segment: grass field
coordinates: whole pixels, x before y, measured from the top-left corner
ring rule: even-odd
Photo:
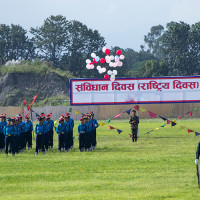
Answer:
[[[34,156],[34,149],[15,156],[14,158],[10,154],[7,158],[2,152],[0,155],[0,199],[35,199],[125,199],[148,200],[173,199],[182,200],[195,200],[200,199],[200,191],[197,185],[196,167],[194,163],[197,144],[200,139],[200,136],[195,137],[193,133],[188,134],[186,129],[180,130],[180,125],[182,125],[200,132],[200,124],[198,119],[190,120],[179,120],[176,127],[167,126],[159,130],[155,130],[148,135],[145,133],[164,124],[162,120],[154,119],[156,120],[141,120],[139,128],[140,137],[137,143],[133,143],[129,137],[130,127],[127,121],[111,121],[111,125],[124,131],[119,135],[116,130],[108,130],[108,126],[99,127],[97,133],[98,148],[92,152],[78,152],[77,122],[74,129],[75,141],[75,147],[71,152],[65,153],[57,153],[57,135],[54,134],[55,145],[53,150],[43,155],[40,152],[38,156]]]

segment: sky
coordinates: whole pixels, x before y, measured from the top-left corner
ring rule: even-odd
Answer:
[[[116,46],[123,48],[131,48],[137,51],[140,49],[140,45],[144,45],[144,37],[150,30],[151,26],[162,25],[165,27],[168,22],[174,21],[176,22],[183,21],[189,24],[193,24],[200,21],[200,14],[199,10],[200,6],[200,0],[7,0],[5,1],[1,0],[0,11],[0,24],[5,24],[10,25],[11,23],[20,25],[28,31],[29,31],[30,27],[40,27],[43,23],[45,19],[52,15],[58,15],[60,14],[64,16],[69,20],[77,20],[87,25],[87,27],[98,31],[105,39],[108,48]]]

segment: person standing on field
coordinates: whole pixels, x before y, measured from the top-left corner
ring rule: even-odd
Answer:
[[[137,134],[138,130],[139,118],[140,117],[136,116],[136,111],[134,110],[132,110],[132,116],[130,118],[129,122],[131,125],[132,136],[132,140],[133,142],[137,142]]]

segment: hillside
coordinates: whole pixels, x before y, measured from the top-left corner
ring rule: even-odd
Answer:
[[[47,62],[41,62],[37,60],[32,62],[30,61],[23,61],[18,65],[0,66],[0,106],[19,106],[23,105],[22,97],[24,97],[28,102],[32,102],[32,98],[38,93],[38,97],[36,101],[37,106],[44,106],[49,99],[53,100],[58,99],[65,99],[69,98],[69,79],[74,78],[69,71],[65,71],[52,66]]]

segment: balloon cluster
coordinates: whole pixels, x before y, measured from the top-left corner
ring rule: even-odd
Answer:
[[[106,54],[105,58],[101,58],[94,53],[91,53],[91,55],[92,59],[87,59],[86,62],[86,68],[89,69],[94,69],[96,66],[96,68],[100,74],[107,72],[108,73],[104,75],[104,79],[109,79],[109,77],[111,81],[114,81],[117,74],[117,70],[108,70],[109,67],[113,68],[120,67],[123,65],[122,60],[125,58],[124,55],[121,55],[121,50],[118,50],[117,49],[115,57],[114,55],[111,55],[111,51],[108,48],[104,47],[103,46],[102,51]],[[103,66],[100,65],[102,64]]]

